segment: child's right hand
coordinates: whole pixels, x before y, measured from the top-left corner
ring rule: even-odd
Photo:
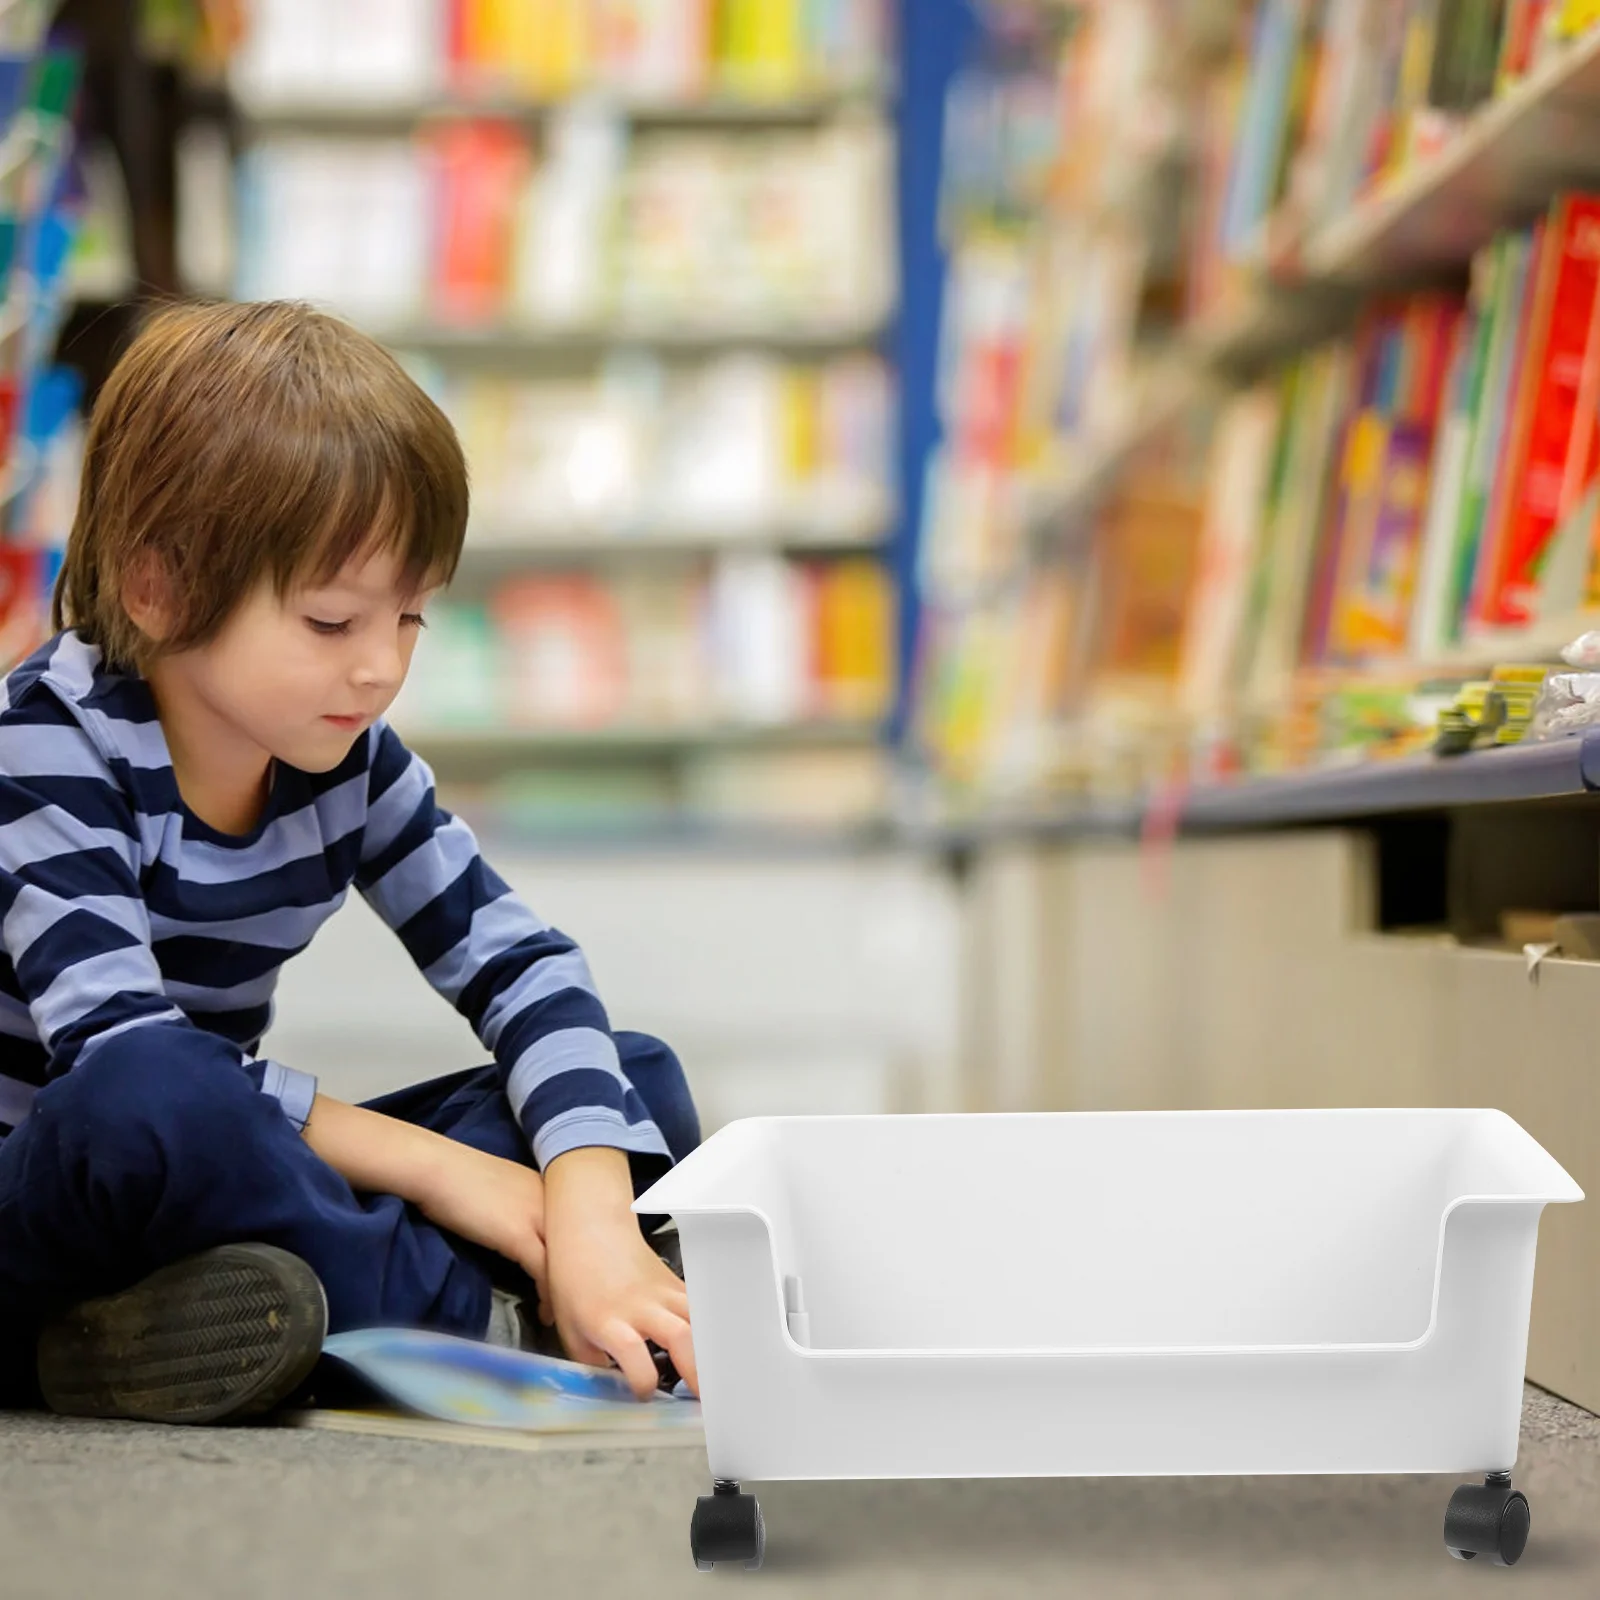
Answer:
[[[446,1140],[447,1149],[439,1152],[437,1169],[418,1205],[434,1223],[516,1262],[538,1286],[542,1303],[546,1297],[545,1221],[543,1179],[535,1169]]]

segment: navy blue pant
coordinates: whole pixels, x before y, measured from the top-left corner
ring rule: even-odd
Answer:
[[[491,1280],[517,1281],[515,1268],[428,1221],[414,1206],[390,1194],[355,1194],[341,1175],[320,1159],[246,1073],[208,1070],[153,1056],[130,1033],[105,1042],[82,1066],[38,1092],[31,1115],[0,1143],[0,1397],[24,1397],[31,1386],[32,1333],[42,1318],[80,1298],[125,1287],[165,1264],[218,1244],[253,1240],[280,1246],[309,1262],[327,1290],[331,1331],[378,1325],[414,1325],[476,1337],[488,1323]],[[368,1103],[371,1108],[509,1160],[529,1162],[531,1155],[491,1064],[405,1089]],[[643,1034],[617,1033],[619,1060],[678,1161],[699,1143],[698,1120],[681,1067],[668,1046]],[[659,1159],[635,1158],[635,1182],[648,1181],[667,1165]]]

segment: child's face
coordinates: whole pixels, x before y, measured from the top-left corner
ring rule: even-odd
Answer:
[[[307,772],[329,771],[343,761],[353,744],[392,703],[407,674],[419,632],[422,608],[436,590],[402,594],[399,563],[391,553],[382,552],[346,565],[328,585],[292,590],[280,600],[268,580],[236,610],[213,642],[182,657],[186,691],[204,700],[208,711],[256,749]]]

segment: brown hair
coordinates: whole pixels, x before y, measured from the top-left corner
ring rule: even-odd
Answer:
[[[216,636],[239,604],[269,576],[280,599],[296,585],[326,583],[352,558],[382,549],[397,553],[409,589],[450,581],[459,558],[468,510],[467,475],[460,444],[447,418],[384,348],[348,325],[296,302],[172,304],[154,313],[118,362],[94,405],[87,432],[80,498],[53,604],[53,628],[71,627],[100,647],[108,665],[143,670],[156,655],[202,646]],[[136,625],[123,606],[124,584],[154,558],[171,600],[173,625],[159,646]]]

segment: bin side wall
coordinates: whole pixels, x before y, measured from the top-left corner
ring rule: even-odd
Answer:
[[[1413,1350],[1274,1354],[896,1356],[797,1351],[781,1335],[781,1301],[770,1238],[760,1217],[735,1213],[686,1218],[683,1238],[712,1476],[740,1479],[1216,1474],[1480,1472],[1514,1464],[1535,1220],[1527,1207],[1466,1206],[1453,1213],[1447,1231],[1435,1336]]]

